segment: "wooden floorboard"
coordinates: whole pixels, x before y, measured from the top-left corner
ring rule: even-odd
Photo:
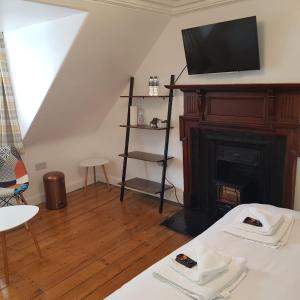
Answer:
[[[8,287],[5,283],[2,264],[0,266],[0,299],[27,300],[36,299],[68,299],[72,300],[87,299],[102,299],[120,287],[129,280],[151,265],[189,240],[189,238],[169,230],[159,225],[166,217],[174,213],[179,208],[174,205],[166,203],[163,215],[158,213],[158,199],[129,191],[126,195],[123,205],[119,201],[119,187],[108,191],[105,184],[90,185],[86,193],[80,190],[68,194],[68,205],[65,209],[54,211],[48,211],[42,204],[39,215],[32,221],[32,229],[36,235],[42,251],[43,258],[39,259],[31,239],[22,227],[7,233],[10,276],[11,281]]]

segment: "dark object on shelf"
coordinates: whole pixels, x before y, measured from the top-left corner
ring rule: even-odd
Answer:
[[[164,156],[162,155],[149,153],[138,151],[131,151],[133,152],[128,152],[127,158],[151,162],[161,162],[164,160]],[[171,159],[173,159],[173,157],[169,156],[168,155],[168,160]],[[125,157],[125,154],[121,154],[118,156]]]
[[[158,118],[153,118],[151,122],[150,123],[150,127],[153,128],[158,129],[156,128],[162,127],[157,124],[161,123],[167,123],[167,120],[165,120],[163,121]]]
[[[168,155],[169,139],[172,108],[173,98],[173,90],[171,89],[169,93],[168,100],[168,108],[166,124],[164,128],[153,128],[148,125],[140,125],[134,126],[130,125],[130,107],[132,106],[133,98],[164,98],[168,96],[133,96],[134,77],[130,77],[130,81],[129,96],[121,96],[128,98],[127,124],[120,127],[126,127],[126,134],[124,152],[121,156],[123,157],[123,165],[122,178],[121,182],[120,201],[122,202],[124,199],[125,187],[130,188],[141,192],[153,194],[160,194],[160,202],[159,211],[161,214],[163,210],[164,198],[164,191],[171,188],[171,186],[165,184],[166,176],[167,162],[170,158]],[[129,144],[130,132],[131,128],[143,129],[160,130],[165,130],[165,138],[164,155],[157,155],[149,153],[145,153],[136,151],[128,153]],[[159,183],[139,178],[134,178],[126,181],[127,161],[128,158],[133,158],[146,161],[158,162],[162,162],[162,171],[161,182]],[[174,85],[175,76],[171,75],[170,81],[170,85]]]
[[[143,98],[141,99],[150,98],[163,98],[161,99],[169,98],[169,95],[165,95],[155,96],[146,95],[134,96],[132,94],[131,98]],[[129,96],[119,96],[122,98],[130,98],[130,94]]]
[[[154,128],[149,125],[128,125],[130,126],[126,125],[120,125],[120,127],[131,128],[139,129],[154,130],[167,130],[167,127],[162,127]],[[172,125],[171,127],[170,125],[170,129],[173,129]]]
[[[188,236],[195,237],[202,233],[218,220],[214,213],[202,212],[200,210],[196,210],[182,209],[161,223],[161,225],[166,227],[174,231]]]
[[[67,201],[65,183],[65,178],[64,173],[58,171],[54,171],[52,172],[46,173],[43,177],[44,186],[46,199],[46,207],[51,210],[60,209],[66,206],[67,205]]]
[[[156,182],[136,177],[128,180],[123,183],[122,182],[118,183],[123,187],[127,187],[127,188],[139,191],[142,191],[146,193],[153,194],[157,194],[161,192],[161,184]],[[163,190],[167,190],[172,188],[173,187],[169,185],[165,185]]]

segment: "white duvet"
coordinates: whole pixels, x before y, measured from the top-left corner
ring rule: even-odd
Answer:
[[[238,256],[245,257],[247,261],[248,273],[246,278],[232,291],[230,299],[233,300],[296,300],[300,299],[300,212],[279,208],[272,206],[257,204],[251,204],[247,205],[241,205],[232,210],[220,220],[207,230],[195,239],[202,241],[210,247],[227,255],[235,257]],[[267,210],[271,213],[283,213],[294,217],[295,221],[287,243],[286,245],[278,249],[268,248],[228,234],[223,231],[224,227],[231,223],[241,212],[244,208],[251,205]],[[153,277],[152,273],[161,266],[163,260],[167,260],[170,258],[166,257],[146,270],[126,284],[107,298],[107,300],[186,300],[191,299],[174,288],[161,282]],[[172,255],[184,252],[185,245],[174,251]]]

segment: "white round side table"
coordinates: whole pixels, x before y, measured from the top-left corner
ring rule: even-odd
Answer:
[[[38,213],[39,209],[37,206],[27,205],[15,205],[17,206],[0,207],[0,233],[1,237],[4,265],[5,279],[8,284],[9,282],[8,260],[7,258],[6,235],[7,231],[8,231],[22,225],[25,225],[26,230],[30,233],[32,237],[38,253],[41,258],[41,252],[37,241],[27,222],[30,220]]]
[[[81,162],[80,165],[80,167],[84,167],[86,168],[84,185],[84,189],[85,193],[87,191],[88,175],[88,171],[89,167],[93,167],[94,177],[94,182],[96,185],[96,168],[97,166],[101,166],[106,181],[107,187],[110,191],[110,184],[107,175],[105,167],[105,165],[109,163],[109,160],[104,158],[92,158]]]

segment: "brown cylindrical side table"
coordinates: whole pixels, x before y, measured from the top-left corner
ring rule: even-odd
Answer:
[[[43,178],[45,192],[46,200],[46,207],[51,210],[60,209],[66,206],[67,205],[67,201],[65,183],[65,178],[64,173],[57,171],[52,171],[54,172],[49,172],[44,175]]]

